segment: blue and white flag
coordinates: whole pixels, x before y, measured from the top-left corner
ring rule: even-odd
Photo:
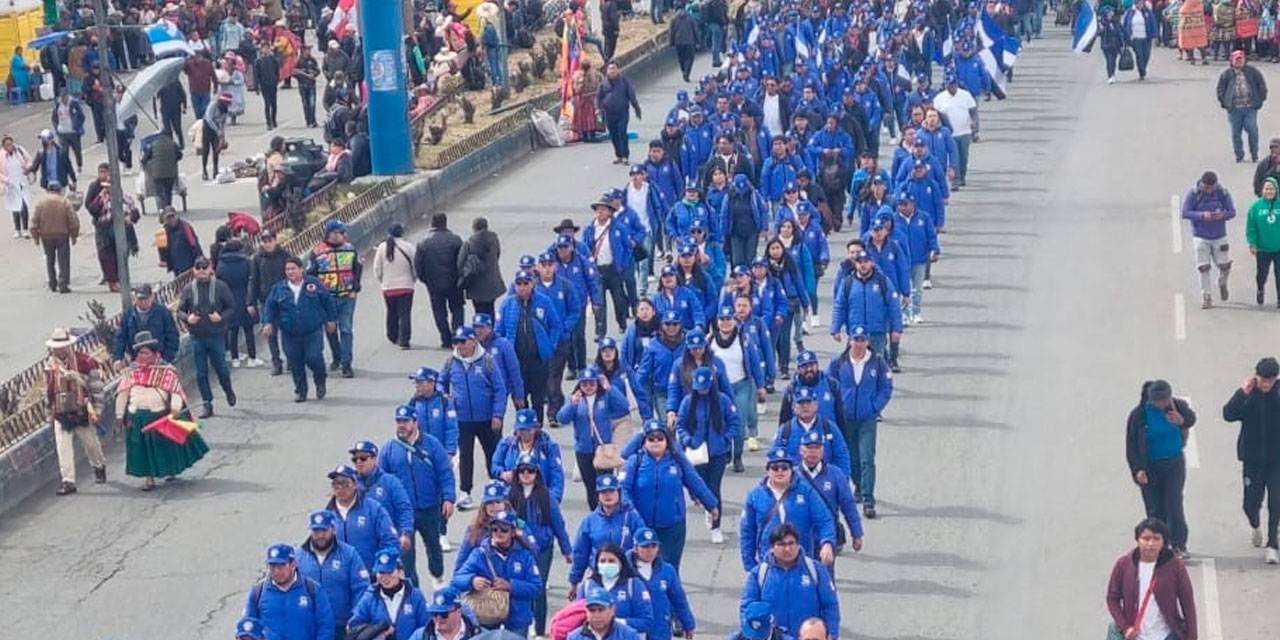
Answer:
[[[176,55],[186,56],[191,52],[183,34],[175,24],[165,19],[161,19],[146,30],[154,55],[158,58]]]
[[[934,60],[937,64],[944,65],[948,64],[953,55],[954,49],[954,33],[951,25],[950,16],[948,16],[945,32],[945,39],[942,40],[939,46],[934,49]]]
[[[751,46],[755,46],[759,39],[761,34],[761,27],[758,21],[755,13],[752,13],[749,18],[747,29],[746,45]]]
[[[1007,37],[984,8],[976,25],[976,32],[981,46],[978,55],[979,59],[992,82],[992,94],[1002,101],[1006,96],[1005,86],[1007,82],[1006,71],[1011,69],[1018,53],[1018,45],[1014,43],[1012,52],[1005,52],[1008,41],[1016,39]]]
[[[1089,2],[1080,2],[1079,7],[1079,13],[1074,23],[1073,32],[1072,50],[1076,53],[1086,53],[1090,52],[1098,31],[1098,23],[1096,14]]]

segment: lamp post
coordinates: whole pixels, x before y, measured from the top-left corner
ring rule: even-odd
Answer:
[[[94,0],[96,30],[98,38],[97,46],[99,57],[99,76],[103,85],[103,107],[110,181],[110,201],[122,310],[127,310],[131,303],[131,290],[129,274],[127,232],[123,209],[123,189],[118,158],[119,154],[114,89],[114,79],[109,69],[108,28],[106,22],[107,14],[104,0]]]

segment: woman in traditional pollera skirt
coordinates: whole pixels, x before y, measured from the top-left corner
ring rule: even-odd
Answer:
[[[155,478],[163,476],[168,481],[197,462],[209,449],[198,430],[190,431],[181,445],[158,431],[143,431],[144,427],[167,416],[176,419],[186,408],[186,399],[177,370],[161,358],[158,350],[159,342],[144,330],[136,335],[134,347],[136,357],[120,381],[116,401],[116,421],[126,429],[126,473],[131,476],[146,478],[142,490],[149,491],[155,487]]]

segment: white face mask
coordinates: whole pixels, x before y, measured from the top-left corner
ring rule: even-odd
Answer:
[[[612,563],[606,563],[598,565],[598,571],[602,577],[608,580],[614,580],[619,576],[621,565]]]

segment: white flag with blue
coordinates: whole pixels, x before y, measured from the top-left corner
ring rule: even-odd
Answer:
[[[981,45],[978,57],[992,82],[992,94],[1002,101],[1006,96],[1006,71],[1012,69],[1018,53],[1019,46],[1015,38],[1007,37],[984,8],[976,27],[976,32]]]
[[[761,34],[761,27],[758,21],[755,13],[751,13],[749,19],[747,29],[747,33],[746,44],[749,46],[755,46],[758,41]]]
[[[937,64],[944,65],[949,64],[954,52],[954,32],[951,25],[950,15],[948,16],[944,37],[938,46],[934,47],[934,60]]]
[[[1086,53],[1090,52],[1098,32],[1098,25],[1097,16],[1089,2],[1080,2],[1079,7],[1079,13],[1075,21],[1073,32],[1072,51],[1078,53]]]
[[[185,56],[191,52],[184,36],[177,25],[165,19],[161,19],[146,30],[154,55],[158,58],[177,55]]]

